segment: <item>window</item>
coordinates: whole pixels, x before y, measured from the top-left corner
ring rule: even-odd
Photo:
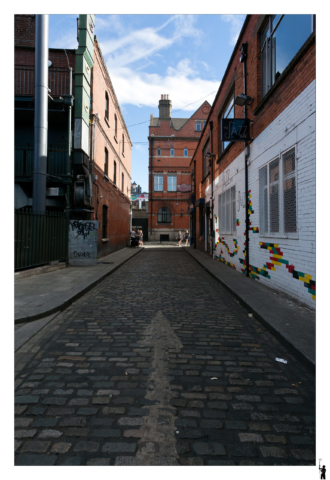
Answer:
[[[107,92],[105,92],[105,119],[108,120],[109,120],[109,97]]]
[[[196,123],[196,129],[197,131],[201,131],[201,123],[202,122],[198,121]]]
[[[171,213],[168,207],[162,207],[158,212],[158,223],[171,223]]]
[[[207,153],[209,153],[209,142],[208,140],[203,150],[203,178],[206,176],[209,171],[209,158],[211,158],[207,156]]]
[[[184,150],[184,156],[187,157],[188,155],[188,150],[186,147]]]
[[[124,173],[122,173],[122,192],[124,192]]]
[[[102,238],[107,238],[107,233],[108,215],[108,207],[105,205],[103,205],[102,212]]]
[[[117,137],[117,117],[115,113],[114,118],[114,128],[115,132],[113,133],[115,133],[115,137]]]
[[[229,99],[220,115],[220,116],[219,120],[227,118],[234,118],[234,92],[233,92]],[[225,142],[221,142],[221,127],[220,130],[220,143],[219,141],[220,149],[220,153],[222,153],[230,143],[229,141]]]
[[[170,156],[174,156],[174,150],[172,147],[170,151]]]
[[[124,154],[124,145],[125,143],[124,134],[122,134],[122,154]]]
[[[274,159],[259,170],[259,201],[260,235],[279,236],[291,236],[295,237],[297,234],[297,218],[296,195],[296,169],[295,146],[280,156]]]
[[[236,190],[234,185],[233,187],[227,190],[218,197],[219,226],[219,234],[232,234],[236,233]]]
[[[297,53],[313,31],[313,15],[290,15],[271,15],[265,29],[261,35],[261,96],[263,97],[276,82],[281,75],[283,71]]]
[[[161,156],[161,150],[159,146],[157,149],[157,155],[160,156]]]
[[[104,168],[104,173],[107,177],[108,175],[108,151],[105,147],[105,151]]]
[[[163,175],[155,175],[154,178],[154,190],[157,191],[163,191]]]
[[[203,129],[205,126],[206,122],[204,120],[203,125]]]
[[[113,181],[115,185],[116,183],[116,168],[117,164],[116,166],[116,161],[114,161],[114,168]]]
[[[176,191],[176,179],[177,181],[176,175],[168,175],[168,191]]]

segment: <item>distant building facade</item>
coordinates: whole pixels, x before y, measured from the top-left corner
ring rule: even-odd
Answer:
[[[151,114],[149,130],[149,195],[148,218],[148,240],[153,241],[172,241],[176,239],[178,232],[192,229],[191,218],[188,209],[192,194],[190,164],[191,160],[210,110],[210,105],[206,100],[190,118],[171,118],[172,103],[167,94],[161,96],[159,103],[159,118],[154,118]]]

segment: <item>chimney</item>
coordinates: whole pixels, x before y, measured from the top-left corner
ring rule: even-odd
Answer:
[[[160,120],[170,120],[171,118],[171,111],[172,105],[171,100],[168,99],[169,95],[167,94],[163,94],[165,95],[161,95],[161,98],[159,102],[159,116]]]

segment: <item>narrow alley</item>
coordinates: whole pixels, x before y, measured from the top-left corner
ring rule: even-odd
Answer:
[[[315,375],[302,363],[231,295],[182,248],[148,248],[130,259],[107,278],[53,319],[36,335],[15,352],[16,381],[15,404],[15,465],[315,465]],[[287,359],[286,364],[274,359]]]

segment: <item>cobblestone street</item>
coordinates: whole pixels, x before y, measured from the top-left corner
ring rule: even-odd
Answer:
[[[15,357],[15,465],[315,465],[315,375],[299,361],[225,289],[215,280],[182,248],[155,249],[150,248],[139,253],[49,323],[17,351]],[[276,361],[276,357],[287,360],[287,364]]]

